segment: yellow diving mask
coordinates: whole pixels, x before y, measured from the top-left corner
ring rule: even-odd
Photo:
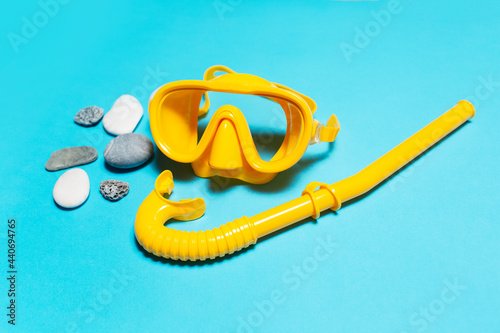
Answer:
[[[150,99],[149,108],[151,131],[156,144],[163,153],[173,160],[184,163],[191,163],[196,175],[200,177],[209,177],[217,175],[229,178],[236,178],[250,183],[259,184],[266,183],[273,179],[277,173],[292,167],[303,155],[309,144],[320,142],[333,142],[340,128],[336,116],[332,115],[325,126],[312,118],[317,105],[312,99],[280,84],[274,83],[253,75],[236,73],[225,66],[214,66],[205,71],[204,80],[185,80],[172,82],[162,86],[153,93]],[[261,157],[247,120],[240,109],[232,105],[223,105],[219,107],[205,127],[199,126],[199,119],[204,118],[210,106],[207,92],[261,96],[278,104],[284,113],[284,132],[280,138],[280,143],[274,155],[268,161]],[[272,114],[260,116],[261,120],[272,123]],[[252,113],[246,115],[249,119],[256,116]],[[225,72],[217,77],[215,72]],[[199,106],[204,98],[204,105]]]

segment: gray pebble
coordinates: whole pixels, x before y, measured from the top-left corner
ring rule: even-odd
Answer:
[[[154,154],[154,146],[150,139],[143,135],[135,133],[128,133],[126,134],[120,135],[109,142],[104,151],[104,157],[107,163],[112,166],[123,169],[136,167],[148,161]]]
[[[102,108],[95,106],[90,106],[82,109],[78,111],[74,118],[75,123],[76,123],[83,126],[91,126],[96,124],[100,121],[104,114],[104,110]]]
[[[130,187],[128,183],[126,182],[115,180],[107,180],[100,183],[100,192],[105,199],[112,201],[117,201],[121,199],[127,195]]]
[[[46,162],[45,167],[47,171],[56,171],[81,165],[90,163],[96,160],[98,156],[97,150],[95,148],[87,146],[83,146],[79,147],[71,147],[58,150],[52,153],[48,161]]]

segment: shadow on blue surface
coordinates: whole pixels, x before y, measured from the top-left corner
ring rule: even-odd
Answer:
[[[303,158],[290,168],[279,173],[273,180],[266,184],[252,184],[236,179],[232,179],[216,176],[208,179],[208,190],[213,193],[220,193],[234,187],[243,185],[249,187],[252,191],[264,193],[272,193],[279,192],[290,186],[290,184],[295,179],[295,175],[301,172],[312,164],[324,159],[334,152],[335,143],[329,143],[327,150],[320,154],[313,156]],[[167,157],[157,148],[155,148],[155,156],[156,154],[155,165],[159,174],[165,170],[171,170],[174,176],[174,180],[177,179],[184,181],[189,181],[197,177],[191,167],[187,167],[186,163],[182,163],[174,161]]]
[[[89,197],[90,197],[90,192],[89,195],[82,204],[81,204],[77,206],[72,208],[68,208],[61,206],[53,199],[55,206],[61,210],[66,211],[72,211],[80,207],[87,202]]]

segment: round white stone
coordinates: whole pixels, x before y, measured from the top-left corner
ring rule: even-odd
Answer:
[[[82,169],[76,168],[67,171],[60,176],[55,185],[53,191],[53,197],[55,202],[60,206],[66,208],[74,208],[84,203],[89,195],[90,189],[90,182],[87,173]]]
[[[103,126],[108,133],[115,135],[119,135],[133,132],[143,115],[143,108],[139,101],[135,97],[126,94],[118,98],[113,105],[109,112],[106,113],[103,119]]]

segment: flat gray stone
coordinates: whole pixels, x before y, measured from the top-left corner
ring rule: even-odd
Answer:
[[[104,114],[104,110],[101,108],[97,106],[90,106],[82,109],[78,111],[74,118],[75,123],[76,123],[83,126],[92,126],[98,123],[102,118]]]
[[[104,158],[108,164],[115,167],[124,169],[136,167],[148,161],[154,154],[154,146],[150,139],[141,134],[135,133],[128,133],[126,134],[120,135],[109,142],[104,151]]]
[[[46,162],[45,167],[47,171],[56,171],[60,170],[90,163],[96,160],[98,156],[97,150],[95,148],[87,146],[83,146],[79,147],[71,147],[58,150],[52,153],[48,161]]]
[[[126,182],[115,180],[107,180],[100,183],[100,192],[103,197],[108,200],[113,201],[117,201],[121,199],[127,195],[130,187],[128,183]]]

